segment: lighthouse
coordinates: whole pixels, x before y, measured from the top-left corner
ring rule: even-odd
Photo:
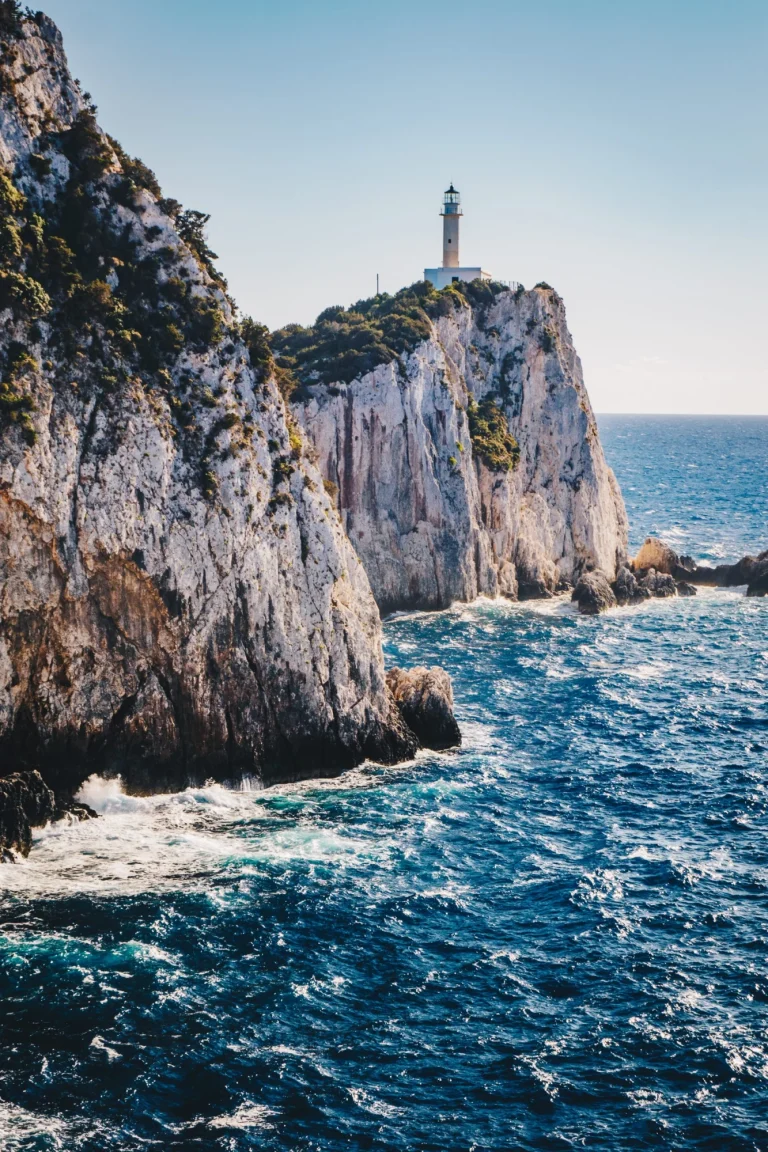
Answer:
[[[443,260],[441,268],[425,268],[424,279],[430,281],[436,288],[441,289],[456,281],[471,281],[476,279],[491,280],[493,275],[479,267],[462,267],[460,263],[459,244],[460,220],[463,215],[460,194],[451,183],[449,189],[445,191],[441,214],[443,221]]]
[[[463,214],[461,207],[460,195],[451,182],[449,189],[445,192],[443,208],[441,215],[443,219],[443,268],[458,268],[460,263],[459,258],[459,231],[460,219]]]

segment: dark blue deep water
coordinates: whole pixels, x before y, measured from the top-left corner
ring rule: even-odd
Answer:
[[[247,794],[212,788],[144,801],[123,797],[114,783],[89,782],[87,796],[106,814],[100,822],[42,831],[26,864],[1,870],[0,1147],[4,1150],[206,1149],[253,1150],[500,1150],[768,1149],[768,603],[729,589],[585,620],[561,602],[532,606],[488,603],[388,622],[386,654],[391,663],[440,662],[452,673],[466,743],[459,754],[429,755],[398,769],[364,768],[337,781]],[[749,548],[768,547],[768,420],[610,418],[600,420],[606,451],[625,491],[635,544],[654,531],[703,559],[736,558]]]

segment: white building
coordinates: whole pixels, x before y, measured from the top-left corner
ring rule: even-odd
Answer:
[[[443,262],[441,268],[425,268],[424,279],[430,281],[437,289],[441,289],[456,281],[471,281],[477,279],[489,280],[493,278],[491,274],[479,267],[464,267],[460,266],[459,245],[459,230],[460,218],[463,214],[460,205],[460,194],[451,184],[444,196],[443,210],[441,214],[443,221]]]

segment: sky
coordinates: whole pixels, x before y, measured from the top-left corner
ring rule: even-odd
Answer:
[[[42,0],[63,33],[72,71],[97,102],[101,126],[155,171],[167,196],[211,215],[208,238],[240,309],[274,328],[290,322],[310,323],[323,308],[375,294],[377,272],[383,291],[395,292],[441,262],[441,194],[452,180],[463,196],[461,263],[486,267],[497,279],[550,284],[562,294],[594,408],[599,412],[768,414],[766,318],[768,235],[768,2],[761,0],[432,0],[116,0]]]

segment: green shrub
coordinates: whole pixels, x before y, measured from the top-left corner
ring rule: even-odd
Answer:
[[[205,348],[219,344],[223,338],[224,330],[222,313],[215,303],[204,297],[195,296],[190,299],[190,306],[186,329],[190,341],[199,347]]]
[[[38,214],[33,214],[27,223],[24,232],[24,236],[25,240],[32,252],[33,257],[38,261],[42,260],[46,255],[45,222],[43,217]]]
[[[15,186],[5,173],[0,173],[0,210],[7,214],[18,215],[24,211],[26,204],[26,198]]]
[[[0,220],[0,262],[6,265],[12,264],[19,260],[22,254],[22,241],[19,227],[10,216]]]
[[[549,325],[545,325],[540,336],[540,346],[543,351],[548,354],[555,350],[557,341],[557,335],[555,330]]]
[[[37,438],[31,414],[35,411],[36,406],[31,396],[20,391],[11,383],[3,380],[0,384],[0,426],[6,422],[20,425],[25,441],[29,446],[33,446]]]
[[[163,198],[159,199],[159,206],[162,212],[175,221],[182,209],[181,203],[172,198]]]
[[[0,5],[0,34],[10,36],[16,37],[21,34],[23,13],[21,5],[17,0],[1,0]]]
[[[106,140],[99,131],[93,112],[87,109],[78,114],[69,130],[63,134],[62,149],[69,160],[77,169],[81,178],[87,182],[95,181],[111,167],[114,161],[113,154]]]
[[[286,412],[286,420],[289,436],[289,441],[292,459],[299,460],[301,456],[304,446],[304,442],[299,428],[289,411]]]
[[[268,504],[268,508],[269,512],[274,513],[279,507],[290,507],[293,503],[293,498],[289,493],[281,492],[274,495],[270,500]]]
[[[202,488],[204,497],[209,500],[214,497],[218,489],[218,479],[216,475],[209,467],[203,470],[202,483]]]
[[[40,317],[49,312],[51,307],[51,300],[42,285],[36,280],[12,271],[0,271],[0,309],[9,308],[23,312],[30,317]]]
[[[204,266],[215,275],[218,275],[213,263],[218,257],[208,246],[205,234],[205,227],[210,219],[210,215],[194,210],[183,210],[178,213],[176,219],[176,226],[179,236],[193,251]]]
[[[39,369],[39,365],[25,345],[17,341],[12,341],[8,346],[5,357],[6,365],[0,388],[0,425],[8,423],[19,424],[26,443],[32,447],[37,439],[31,414],[37,409],[33,398],[20,382],[22,377]]]
[[[118,159],[127,179],[136,187],[142,188],[150,192],[159,202],[162,198],[162,190],[153,171],[138,158],[131,158],[117,141],[112,136],[108,136],[109,142]]]
[[[411,351],[431,334],[430,318],[423,304],[438,298],[438,293],[425,281],[392,296],[385,294],[359,301],[348,309],[338,306],[327,308],[318,317],[314,325],[306,328],[293,324],[273,334],[271,341],[278,369],[290,374],[287,382],[294,385],[347,383],[383,364],[390,363],[402,354]]]
[[[539,289],[549,291],[554,291],[551,285],[544,281],[542,281],[534,285],[535,289]]]
[[[274,367],[274,359],[269,336],[269,329],[246,315],[240,325],[240,335],[248,351],[251,365],[255,372],[259,381],[263,381]]]
[[[284,480],[289,480],[295,470],[295,466],[288,457],[282,456],[276,459],[273,463],[273,483],[277,484]]]
[[[520,457],[520,450],[517,442],[510,432],[504,412],[489,396],[478,404],[472,400],[467,408],[470,436],[475,454],[486,464],[491,471],[500,472],[508,472],[516,467]]]

